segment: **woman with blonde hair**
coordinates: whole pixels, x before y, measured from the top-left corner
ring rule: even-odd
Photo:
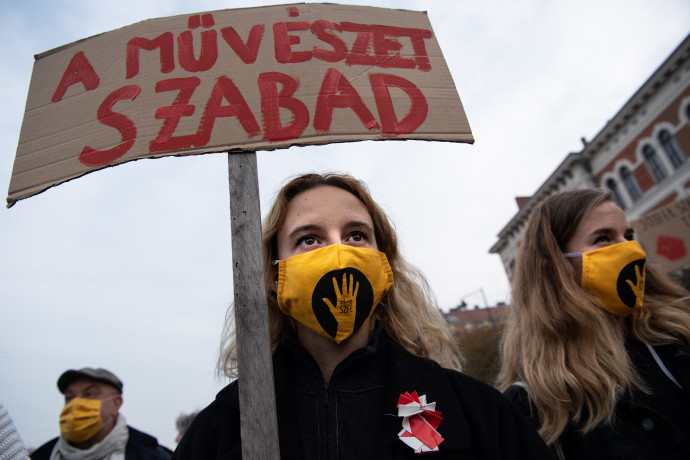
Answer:
[[[376,204],[363,183],[345,174],[306,174],[293,178],[280,190],[263,224],[264,264],[281,458],[310,459],[411,458],[417,453],[434,452],[437,458],[487,459],[512,458],[551,458],[551,454],[527,419],[496,390],[459,372],[462,358],[423,276],[401,257],[394,228],[381,208]],[[239,458],[241,447],[237,379],[220,392],[213,403],[199,413],[178,446],[174,457],[188,459]],[[218,367],[229,377],[243,379],[237,375],[237,352],[229,310]]]
[[[500,379],[504,394],[530,416],[543,439],[561,459],[690,459],[690,298],[687,292],[646,261],[646,253],[634,239],[634,232],[620,207],[614,203],[611,193],[604,189],[585,189],[558,193],[548,197],[531,211],[520,246],[512,284],[511,315],[503,337],[503,361]]]

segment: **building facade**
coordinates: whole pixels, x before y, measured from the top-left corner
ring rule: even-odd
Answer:
[[[512,278],[518,246],[531,209],[543,198],[555,192],[596,186],[610,189],[625,212],[630,223],[662,207],[690,196],[690,34],[589,143],[583,139],[583,148],[580,152],[570,153],[531,197],[517,197],[519,211],[498,234],[498,241],[491,247],[489,252],[500,256],[508,277]]]
[[[509,307],[503,303],[500,303],[493,307],[489,307],[469,309],[461,307],[455,307],[443,315],[450,326],[451,332],[458,333],[473,329],[479,326],[490,326],[494,331],[506,321],[509,311]]]

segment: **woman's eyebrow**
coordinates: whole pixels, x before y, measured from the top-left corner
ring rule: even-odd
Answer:
[[[297,227],[290,232],[287,236],[288,239],[294,239],[298,235],[305,232],[317,232],[322,230],[322,227],[314,224],[308,224]]]
[[[373,229],[368,223],[360,221],[356,221],[352,220],[354,221],[348,221],[344,226],[344,228],[364,228],[373,233],[374,231]]]
[[[306,232],[319,232],[323,231],[323,227],[315,224],[308,224],[299,226],[292,230],[286,237],[291,240],[296,238],[300,235]],[[343,226],[343,228],[351,229],[354,228],[364,229],[374,235],[374,230],[368,223],[361,221],[353,220],[346,222]]]
[[[606,234],[611,232],[614,230],[611,228],[607,227],[605,228],[597,228],[590,232],[590,235],[597,235]]]
[[[594,236],[595,235],[599,235],[611,233],[615,231],[615,229],[608,227],[604,227],[606,228],[597,228],[590,232],[590,235]],[[623,233],[624,234],[635,234],[634,228],[630,227],[627,227]]]

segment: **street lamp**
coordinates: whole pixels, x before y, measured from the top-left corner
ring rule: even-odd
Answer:
[[[462,297],[460,302],[463,303],[466,298],[472,295],[477,293],[481,293],[490,323],[497,343],[501,342],[500,341],[499,336],[496,325],[486,298],[483,288],[480,287],[479,289],[471,292]]]

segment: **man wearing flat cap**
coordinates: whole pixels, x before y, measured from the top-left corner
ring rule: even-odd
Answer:
[[[58,389],[65,396],[65,405],[60,415],[60,436],[46,443],[31,454],[33,460],[168,460],[172,454],[170,450],[158,444],[156,438],[127,426],[125,419],[119,412],[122,402],[123,384],[120,379],[106,369],[98,368],[84,368],[77,370],[68,370],[61,375],[57,382]]]

